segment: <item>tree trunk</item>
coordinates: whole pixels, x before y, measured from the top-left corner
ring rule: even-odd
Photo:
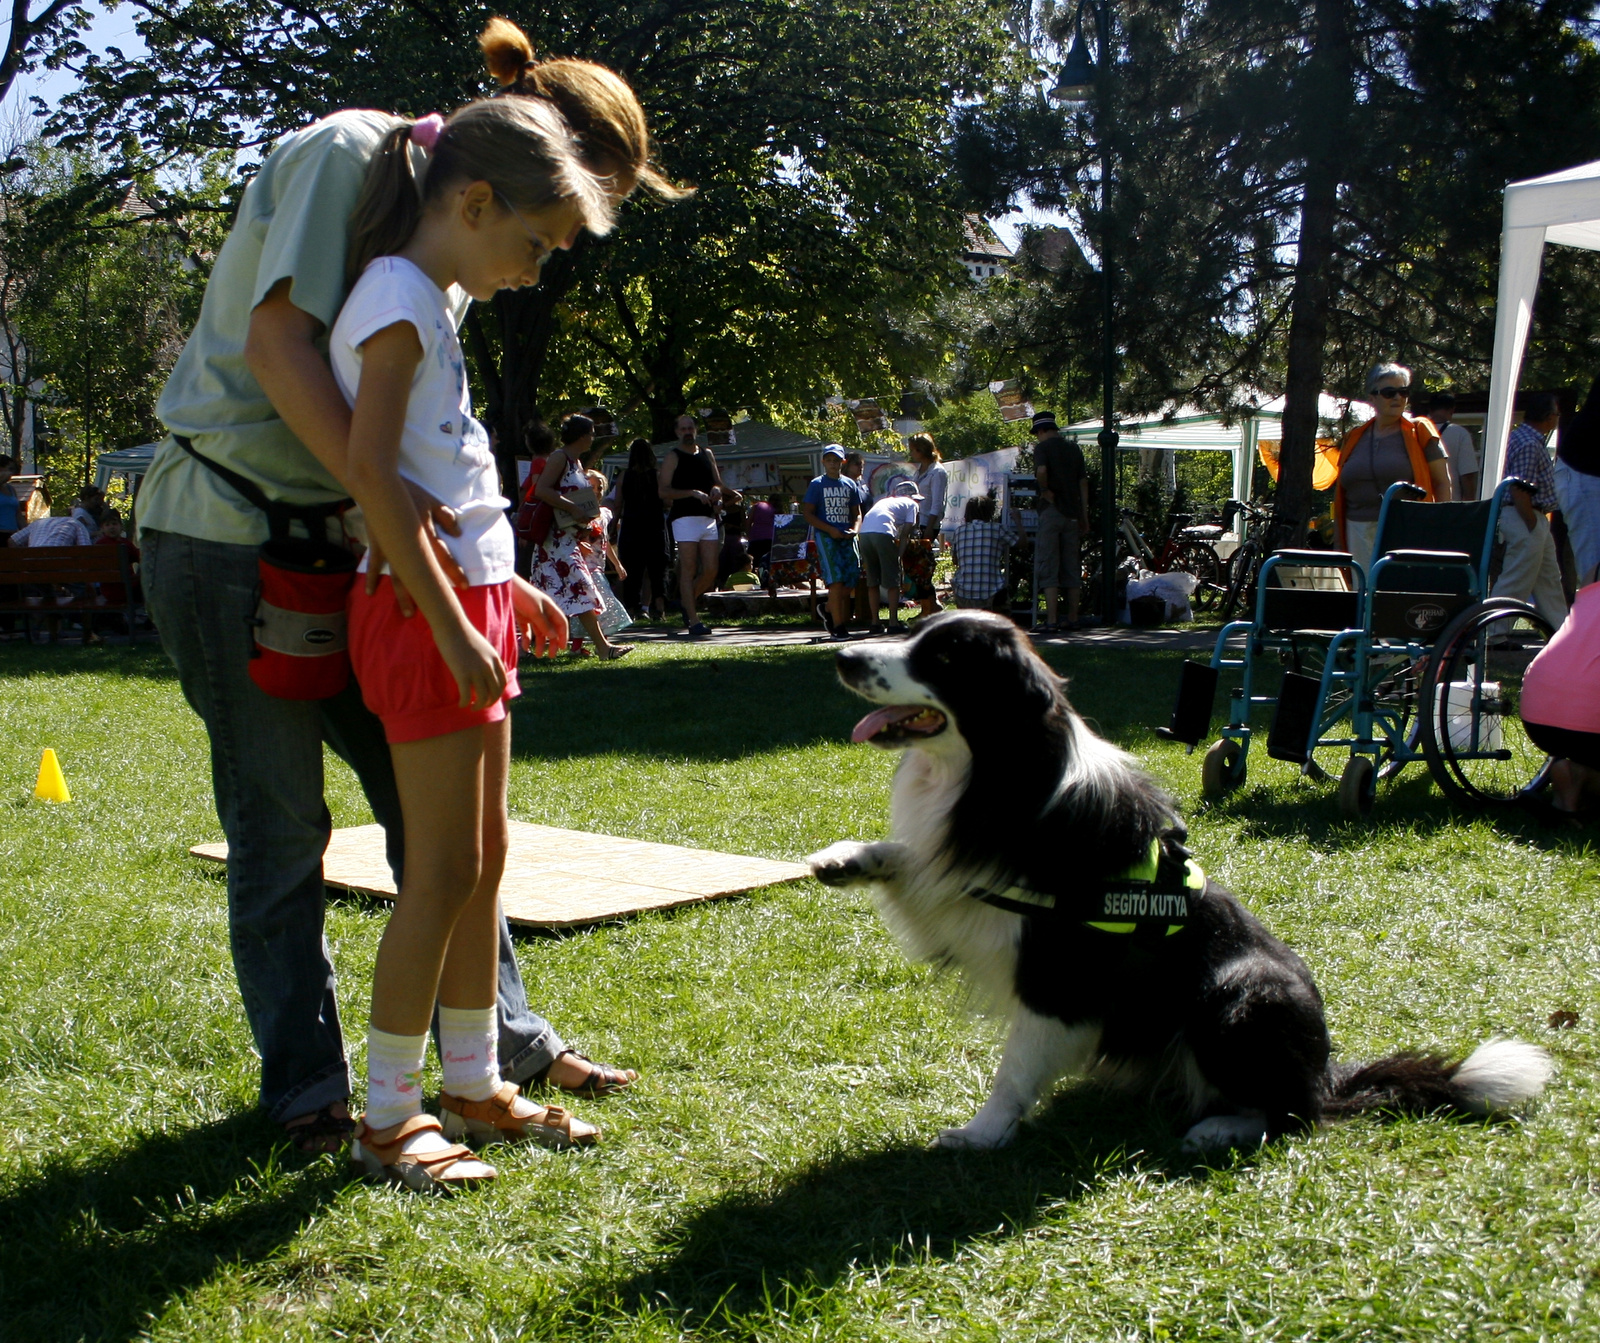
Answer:
[[[556,307],[576,284],[579,242],[572,250],[557,252],[546,262],[538,285],[530,289],[498,292],[488,306],[495,315],[499,341],[498,353],[492,348],[483,325],[483,309],[475,305],[466,322],[466,350],[479,370],[488,393],[483,415],[489,425],[499,431],[497,460],[506,497],[514,498],[518,483],[515,456],[520,450],[524,426],[542,417],[540,408],[541,376],[549,348],[559,329]]]
[[[1350,25],[1345,0],[1317,0],[1314,13],[1315,45],[1307,63],[1303,97],[1298,110],[1303,136],[1305,173],[1286,362],[1286,378],[1279,477],[1275,500],[1272,542],[1274,546],[1302,544],[1312,505],[1312,481],[1324,369],[1339,188],[1343,177],[1346,131],[1353,94]]]

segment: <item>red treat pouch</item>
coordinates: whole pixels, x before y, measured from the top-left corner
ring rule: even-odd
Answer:
[[[344,688],[350,677],[346,600],[355,580],[359,557],[329,542],[279,537],[262,545],[257,556],[261,590],[253,627],[255,647],[248,669],[253,682],[266,694],[285,699],[310,700],[330,697]]]

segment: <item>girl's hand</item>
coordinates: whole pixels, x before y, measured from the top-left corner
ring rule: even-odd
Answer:
[[[463,621],[461,627],[448,638],[442,638],[435,632],[436,644],[459,689],[458,707],[469,709],[484,709],[502,697],[506,689],[507,673],[498,653],[479,632]]]
[[[451,536],[460,536],[460,525],[456,512],[410,481],[402,480],[417,508],[426,539],[447,578],[454,587],[463,588],[468,586],[466,574],[437,533],[442,531]],[[385,561],[381,546],[368,530],[368,570],[365,576],[365,590],[368,596],[375,594]],[[392,585],[400,615],[408,620],[415,612],[415,604],[399,578],[391,574]]]
[[[569,641],[569,624],[565,614],[552,598],[519,577],[513,580],[513,608],[521,646],[537,656],[553,656],[567,648]]]

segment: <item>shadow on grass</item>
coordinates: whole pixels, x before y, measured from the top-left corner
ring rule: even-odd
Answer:
[[[779,649],[652,662],[641,661],[594,668],[538,667],[520,672],[523,695],[513,712],[513,756],[565,761],[611,752],[668,759],[720,762],[825,743],[848,743],[851,728],[864,709],[861,701],[837,684],[832,659],[801,650]]]
[[[0,676],[45,675],[69,676],[82,673],[145,680],[176,680],[176,670],[153,634],[143,634],[136,646],[124,644],[87,647],[68,645],[38,645],[16,640],[0,642]]]
[[[275,1164],[289,1149],[272,1145],[282,1133],[261,1116],[250,1112],[179,1132],[150,1135],[126,1149],[81,1163],[53,1163],[21,1177],[0,1199],[0,1243],[4,1246],[0,1287],[0,1335],[27,1340],[128,1339],[144,1336],[153,1315],[174,1297],[207,1281],[222,1265],[263,1259],[290,1240],[349,1180],[343,1168],[325,1158],[303,1169],[286,1170]]]
[[[830,1154],[797,1171],[773,1188],[737,1191],[705,1206],[663,1236],[667,1252],[648,1269],[610,1288],[596,1308],[634,1312],[658,1308],[670,1312],[686,1332],[735,1325],[741,1315],[767,1315],[789,1288],[828,1287],[847,1274],[927,1260],[948,1260],[974,1241],[1018,1234],[1059,1208],[1092,1196],[1107,1183],[1130,1173],[1148,1179],[1205,1177],[1208,1171],[1181,1154],[1174,1113],[1137,1098],[1088,1088],[1067,1091],[1024,1128],[1015,1146],[993,1153],[964,1153],[901,1147]]]
[[[1241,822],[1241,839],[1294,839],[1331,851],[1365,848],[1389,835],[1428,835],[1458,829],[1479,819],[1504,836],[1546,851],[1575,855],[1600,843],[1600,828],[1553,825],[1521,805],[1492,806],[1479,810],[1462,807],[1448,800],[1420,762],[1409,767],[1398,780],[1380,784],[1373,809],[1365,821],[1346,819],[1339,811],[1336,780],[1253,787],[1248,784],[1238,793],[1203,805],[1214,814]]]

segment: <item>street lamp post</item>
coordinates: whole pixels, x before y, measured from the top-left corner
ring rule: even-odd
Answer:
[[[1047,96],[1062,102],[1080,104],[1093,101],[1099,150],[1102,224],[1099,242],[1102,283],[1102,427],[1097,439],[1101,455],[1101,511],[1102,533],[1101,566],[1101,611],[1107,625],[1115,621],[1115,561],[1119,518],[1116,479],[1119,437],[1114,420],[1115,353],[1114,332],[1114,288],[1110,213],[1111,167],[1109,85],[1111,70],[1111,23],[1110,0],[1081,0],[1074,22],[1074,40],[1056,87]],[[1083,32],[1083,9],[1089,8],[1095,20],[1098,61],[1090,58]]]

